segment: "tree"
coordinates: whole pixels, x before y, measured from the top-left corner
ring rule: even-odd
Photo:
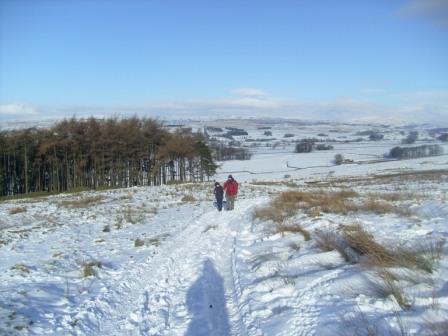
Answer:
[[[343,155],[339,154],[336,154],[334,157],[334,162],[336,165],[340,165],[342,164],[344,160]]]
[[[418,138],[418,132],[416,131],[411,131],[408,135],[402,142],[404,144],[411,144],[415,143]]]

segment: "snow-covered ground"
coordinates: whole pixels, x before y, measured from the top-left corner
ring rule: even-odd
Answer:
[[[337,251],[323,251],[317,243],[319,232],[338,232],[342,225],[360,224],[382,244],[389,246],[406,246],[443,241],[448,237],[448,155],[403,161],[380,161],[384,153],[400,142],[399,133],[390,131],[390,136],[381,142],[335,143],[333,151],[293,154],[291,143],[277,149],[256,147],[252,160],[224,162],[215,178],[222,182],[230,172],[241,183],[235,211],[219,212],[213,208],[212,182],[79,193],[0,202],[0,334],[13,335],[333,335],[445,335],[448,318],[448,265],[446,246],[435,261],[433,273],[399,267],[389,268],[399,279],[392,280],[402,291],[408,305],[404,309],[393,295],[385,295],[375,270],[361,263],[347,262]],[[348,189],[360,195],[355,201],[374,196],[403,211],[333,213],[323,211],[313,215],[302,209],[287,219],[286,224],[298,224],[311,235],[309,241],[299,232],[279,232],[272,221],[253,217],[255,210],[268,206],[274,197],[284,191],[329,192]],[[337,152],[355,163],[336,166],[331,162]],[[345,125],[339,136],[348,136],[366,127]],[[329,125],[327,131],[318,126],[306,129],[309,137],[332,130],[334,126]],[[273,126],[272,132],[294,132],[290,126]],[[254,126],[250,136],[258,137],[260,130]]]

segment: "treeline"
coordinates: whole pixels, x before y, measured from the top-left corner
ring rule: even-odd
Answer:
[[[443,153],[443,148],[439,145],[421,145],[423,146],[409,147],[395,147],[390,150],[389,155],[390,158],[403,159],[407,159],[424,157],[442,155]]]
[[[155,120],[134,118],[124,119],[113,118],[101,120],[92,118],[85,120],[63,120],[50,129],[31,129],[0,132],[0,195],[10,195],[41,191],[62,192],[80,188],[123,187],[166,184],[172,181],[204,181],[214,174],[217,166],[213,162],[211,151],[201,134],[194,134],[187,130],[180,130],[171,134]]]
[[[228,146],[222,142],[215,142],[210,143],[214,153],[214,157],[215,157],[217,161],[238,160],[251,160],[252,154],[247,148],[241,147],[236,147]]]

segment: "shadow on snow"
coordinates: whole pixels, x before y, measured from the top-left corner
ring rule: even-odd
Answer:
[[[230,329],[224,289],[223,279],[216,270],[211,260],[206,259],[203,264],[203,270],[202,274],[188,290],[186,299],[188,310],[192,316],[192,320],[189,325],[185,336],[209,336],[213,335],[218,336],[223,336],[230,335]]]

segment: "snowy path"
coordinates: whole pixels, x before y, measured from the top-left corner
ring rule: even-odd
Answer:
[[[232,268],[232,254],[234,250],[234,238],[239,232],[241,223],[249,223],[243,217],[249,215],[256,202],[240,200],[235,211],[219,213],[213,210],[197,215],[189,220],[182,231],[159,246],[159,250],[154,257],[134,263],[125,272],[121,271],[122,277],[116,282],[117,288],[105,288],[104,293],[94,301],[77,308],[79,312],[101,312],[103,316],[91,316],[92,320],[99,319],[99,325],[81,328],[86,332],[93,332],[96,328],[101,334],[109,335],[244,335],[245,331],[239,313]],[[88,321],[88,316],[83,316],[83,322]]]

